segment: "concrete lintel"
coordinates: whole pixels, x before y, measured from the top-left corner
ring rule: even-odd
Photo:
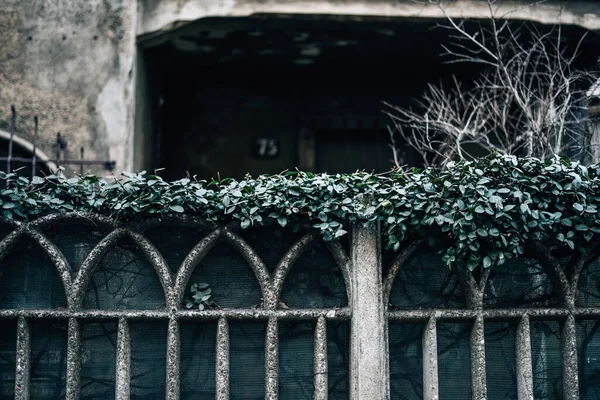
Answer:
[[[167,0],[143,0],[139,8],[138,37],[168,31],[199,19],[210,17],[245,17],[257,14],[269,14],[330,15],[354,17],[417,18],[442,19],[447,15],[456,18],[473,18],[482,19],[490,16],[490,10],[486,1],[464,0],[451,1],[445,4],[443,10],[436,4],[406,0],[400,1],[342,1],[338,0],[318,1],[313,0],[297,1],[224,0],[207,2],[202,0],[171,1]],[[528,20],[545,24],[577,25],[590,30],[600,30],[600,10],[595,3],[587,1],[569,1],[568,3],[556,1],[542,2],[533,6],[527,6],[533,2],[515,1],[494,5],[494,15],[517,20]]]

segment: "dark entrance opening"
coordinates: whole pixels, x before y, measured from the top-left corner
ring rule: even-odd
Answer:
[[[232,177],[241,178],[248,173],[254,176],[297,168],[318,172],[387,171],[393,166],[384,102],[407,106],[426,89],[428,83],[449,82],[453,74],[467,83],[478,71],[470,64],[444,64],[442,44],[448,41],[448,30],[433,29],[438,21],[423,19],[402,20],[297,16],[258,16],[246,18],[211,18],[198,21],[160,38],[147,40],[143,54],[147,84],[146,98],[150,98],[150,118],[154,137],[145,168],[166,167],[161,173],[167,179],[180,178],[187,173],[203,178]],[[408,163],[419,164],[419,159],[406,148]]]

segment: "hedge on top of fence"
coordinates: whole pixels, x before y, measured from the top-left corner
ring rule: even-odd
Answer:
[[[554,250],[559,249],[572,255],[600,247],[600,220],[598,214],[600,203],[600,164],[586,166],[557,157],[546,161],[495,154],[481,159],[451,163],[443,169],[429,168],[391,171],[383,174],[358,173],[333,175],[294,171],[252,179],[209,181],[186,178],[171,182],[143,173],[124,173],[122,178],[105,180],[92,176],[65,179],[58,175],[29,178],[0,172],[0,205],[5,218],[23,220],[58,212],[82,211],[109,215],[118,222],[155,215],[186,213],[216,224],[238,221],[242,228],[273,223],[297,229],[308,221],[328,240],[346,235],[348,224],[354,221],[381,221],[386,247],[397,251],[413,240],[424,240],[441,252],[445,263],[472,270],[478,267],[488,268],[524,254],[528,242],[544,243]]]

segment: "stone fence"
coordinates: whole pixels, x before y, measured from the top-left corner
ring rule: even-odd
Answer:
[[[490,272],[457,273],[442,263],[440,257],[419,242],[409,243],[396,255],[381,250],[378,226],[354,224],[348,237],[326,243],[310,228],[296,232],[272,226],[240,230],[234,225],[215,228],[189,216],[161,218],[116,226],[109,217],[75,213],[47,216],[25,224],[4,220],[0,232],[0,317],[2,321],[0,340],[0,397],[22,399],[198,399],[369,399],[571,399],[600,397],[600,283],[600,263],[592,262],[581,274],[574,302],[562,300],[574,288],[532,259],[514,260]],[[205,289],[201,299],[190,299],[194,283]]]

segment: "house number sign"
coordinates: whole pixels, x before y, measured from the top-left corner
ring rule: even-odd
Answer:
[[[259,137],[254,139],[253,146],[253,155],[258,158],[274,158],[279,155],[280,147],[280,142],[278,138],[270,137]]]

